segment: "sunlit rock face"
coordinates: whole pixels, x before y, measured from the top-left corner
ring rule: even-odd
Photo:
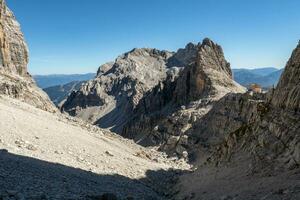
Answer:
[[[29,74],[27,70],[28,59],[29,55],[27,46],[25,42],[24,37],[21,31],[19,23],[16,20],[13,14],[6,5],[5,0],[0,0],[0,94],[11,96],[11,97],[20,99],[39,108],[50,111],[56,111],[56,109],[51,102],[46,94],[36,86],[33,80]]]
[[[131,118],[132,112],[139,102],[145,93],[157,85],[162,80],[166,78],[167,64],[167,60],[173,54],[170,52],[147,48],[142,48],[140,49],[135,49],[120,56],[114,61],[100,66],[96,78],[82,85],[80,89],[70,95],[62,107],[62,110],[67,112],[72,115],[82,118],[101,127],[110,129],[116,132],[121,132],[122,128],[128,121]]]
[[[96,78],[83,85],[80,90],[71,94],[62,107],[62,110],[67,112],[75,116],[80,117],[103,128],[108,128],[121,134],[124,136],[132,138],[136,130],[129,131],[130,127],[136,126],[136,123],[144,123],[137,118],[147,115],[147,112],[165,113],[163,110],[167,104],[173,104],[169,107],[176,108],[185,105],[203,98],[208,98],[213,101],[218,99],[229,92],[244,92],[244,88],[239,85],[232,80],[232,74],[229,63],[225,59],[221,47],[208,39],[204,39],[202,43],[196,44],[188,43],[185,48],[179,49],[176,53],[147,48],[135,49],[120,56],[113,62],[102,65],[99,69]],[[147,128],[152,129],[154,124],[145,123]],[[148,134],[143,130],[140,134]]]
[[[181,156],[187,153],[191,138],[191,130],[197,121],[201,119],[213,106],[220,98],[229,93],[244,93],[246,89],[233,81],[230,64],[226,61],[221,47],[208,39],[204,39],[203,42],[193,46],[190,43],[185,50],[193,55],[187,56],[181,52],[184,50],[180,50],[171,58],[178,57],[178,53],[185,58],[189,58],[188,64],[179,70],[174,70],[168,73],[167,78],[147,93],[144,96],[140,103],[134,111],[133,119],[129,123],[125,125],[122,134],[126,137],[132,138],[137,142],[143,145],[159,145],[161,150],[173,155],[174,154]]]
[[[16,20],[13,14],[7,6],[4,0],[0,0],[0,4],[0,46],[1,53],[0,55],[0,62],[1,68],[8,72],[19,75],[23,76],[27,76],[28,53],[28,49],[23,36],[22,32],[21,32],[19,23]]]
[[[294,51],[285,68],[277,87],[264,94],[256,94],[252,95],[246,94],[235,94],[227,95],[215,104],[213,108],[201,119],[196,122],[191,131],[191,134],[195,145],[192,149],[203,149],[206,145],[213,153],[208,159],[198,158],[199,160],[217,163],[221,165],[240,155],[247,155],[251,164],[250,170],[257,172],[278,173],[282,171],[299,168],[300,164],[300,109],[299,111],[300,93],[300,46],[298,45]]]
[[[275,91],[274,96],[272,100],[272,104],[275,106],[286,109],[294,110],[295,112],[300,110],[300,42],[293,52],[291,57],[288,62],[282,75]]]

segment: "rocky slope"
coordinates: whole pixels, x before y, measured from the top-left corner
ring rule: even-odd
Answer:
[[[55,111],[55,108],[45,93],[38,88],[35,84],[33,80],[27,71],[28,57],[28,49],[21,31],[20,26],[16,20],[12,12],[8,9],[4,0],[0,0],[0,68],[0,93],[16,98],[20,99],[26,102],[36,106],[42,109],[50,111]]]
[[[1,129],[0,140],[0,199],[58,199],[74,199],[78,200],[107,199],[168,199],[166,195],[170,194],[172,184],[182,170],[186,170],[190,167],[182,160],[169,159],[163,154],[151,149],[144,148],[111,132],[103,130],[79,120],[60,114],[47,112],[17,100],[0,95],[0,125]]]
[[[1,5],[0,26],[0,44],[1,55],[0,76],[0,126],[1,130],[0,139],[0,199],[16,200],[33,199],[41,200],[46,199],[80,199],[84,200],[103,199],[168,199],[172,193],[171,189],[174,181],[181,172],[190,168],[184,161],[176,158],[170,159],[164,154],[151,149],[144,148],[115,134],[91,125],[85,122],[57,112],[45,94],[39,90],[28,73],[26,67],[28,60],[28,51],[18,24],[6,6],[4,1],[0,0]]]
[[[227,95],[218,102],[215,105],[204,117],[198,120],[190,131],[191,139],[189,144],[190,152],[190,157],[198,168],[194,173],[182,177],[178,187],[179,193],[178,198],[196,199],[200,198],[209,199],[219,198],[232,199],[299,199],[300,195],[300,145],[300,131],[299,95],[300,45],[294,51],[281,77],[278,85],[275,90],[264,95],[234,94]],[[197,183],[191,186],[190,182]]]

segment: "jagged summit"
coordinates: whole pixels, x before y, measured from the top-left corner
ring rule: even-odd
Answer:
[[[203,66],[203,70],[206,66],[208,68],[212,68],[219,71],[224,72],[232,79],[232,72],[230,67],[230,63],[226,61],[224,55],[222,47],[214,42],[208,38],[205,38],[199,48],[200,48],[198,55],[199,55],[198,59],[197,61],[199,66]],[[206,60],[210,58],[212,60]],[[208,65],[211,64],[214,63],[213,65]]]
[[[300,139],[299,135],[300,125],[299,104],[300,98],[299,94],[300,68],[300,46],[298,45],[287,64],[277,87],[265,94],[261,93],[257,93],[252,95],[248,93],[242,94],[228,94],[214,104],[213,108],[201,118],[197,119],[189,131],[189,140],[185,143],[180,139],[176,144],[182,144],[188,148],[189,156],[198,167],[194,173],[181,177],[181,183],[177,185],[181,191],[181,195],[184,196],[193,192],[196,199],[214,199],[212,193],[216,193],[228,190],[235,185],[237,185],[243,199],[254,199],[250,195],[254,193],[258,193],[264,198],[271,199],[280,199],[285,198],[292,199],[299,199]],[[279,198],[277,193],[271,192],[275,188],[283,188],[288,192],[281,193]],[[190,185],[191,180],[196,183],[194,187]],[[268,177],[270,181],[266,181],[265,177]],[[215,192],[207,192],[208,189]],[[261,195],[264,193],[270,193],[267,195]],[[221,187],[221,190],[214,188]],[[227,195],[232,196],[233,193]]]
[[[178,83],[176,87],[176,94],[178,101],[183,100],[187,103],[209,96],[219,98],[225,94],[229,92],[243,92],[246,90],[238,84],[233,81],[232,76],[232,72],[229,64],[226,60],[222,48],[209,39],[207,38],[197,45],[197,51],[195,59],[193,63],[188,67],[186,67],[183,73],[179,78]]]
[[[244,93],[246,89],[233,81],[230,65],[226,60],[221,47],[209,39],[205,38],[202,43],[196,44],[188,44],[186,48],[180,50],[174,54],[175,58],[180,54],[188,64],[181,68],[178,72],[169,74],[165,80],[144,95],[134,111],[134,117],[123,128],[122,135],[133,139],[143,145],[160,145],[164,151],[171,153],[175,152],[180,155],[185,151],[185,147],[180,145],[180,139],[184,136],[186,141],[187,137],[185,132],[192,126],[193,122],[202,117],[211,109],[213,103],[217,101],[225,95],[229,93]]]

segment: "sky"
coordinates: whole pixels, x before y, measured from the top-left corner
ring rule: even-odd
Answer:
[[[155,0],[6,0],[8,5],[15,15],[20,23],[30,50],[30,56],[29,71],[33,74],[66,74],[95,72],[100,65],[113,60],[119,55],[136,47],[148,47],[173,51],[183,47],[190,42],[197,43],[208,37],[222,46],[227,60],[231,63],[232,68],[239,68],[284,67],[292,51],[296,46],[300,38],[300,14],[299,10],[300,0]]]

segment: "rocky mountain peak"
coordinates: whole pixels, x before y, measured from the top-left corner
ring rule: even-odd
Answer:
[[[145,93],[153,88],[162,80],[166,79],[167,64],[169,57],[173,55],[172,53],[149,48],[136,48],[122,55],[118,56],[114,62],[110,62],[100,66],[96,78],[81,86],[80,90],[70,95],[66,102],[62,107],[62,110],[69,112],[69,113],[83,118],[102,127],[111,128],[115,131],[119,131],[121,127],[125,124],[130,117],[133,110]]]
[[[188,103],[191,101],[197,100],[201,98],[212,97],[219,98],[227,93],[232,92],[243,92],[246,90],[235,82],[232,78],[232,72],[229,64],[226,60],[221,46],[220,46],[207,38],[203,40],[203,42],[198,44],[196,50],[195,60],[189,66],[185,68],[176,88],[177,98],[179,102],[184,103]]]
[[[232,79],[232,72],[230,67],[230,63],[226,61],[223,51],[222,47],[214,42],[208,38],[205,38],[199,48],[198,54],[197,65],[202,67],[203,69],[207,68],[216,70],[221,72],[228,76],[228,77]]]
[[[186,149],[187,141],[189,137],[187,132],[194,122],[201,118],[212,108],[213,104],[225,95],[229,93],[241,93],[245,92],[245,88],[234,82],[229,64],[225,59],[222,48],[218,45],[208,39],[204,39],[202,43],[196,44],[188,44],[186,48],[180,49],[170,58],[178,72],[170,73],[165,80],[144,95],[134,111],[133,119],[128,122],[124,127],[122,135],[133,139],[143,145],[160,145],[161,149],[171,154],[174,153],[181,155]],[[187,64],[183,67],[177,67],[183,63]]]
[[[175,108],[181,105],[185,105],[191,102],[206,98],[213,100],[217,99],[229,92],[244,92],[243,88],[237,84],[232,79],[230,66],[226,60],[221,47],[216,44],[209,39],[205,39],[202,44],[195,44],[191,43],[187,44],[185,48],[181,49],[174,53],[148,48],[136,48],[116,58],[114,62],[107,63],[101,66],[98,71],[97,77],[83,85],[80,90],[71,94],[61,109],[71,114],[82,118],[105,128],[109,128],[121,134],[124,126],[130,122],[134,116],[141,114],[142,115],[148,112],[161,111],[167,104],[171,105],[170,108]]]

